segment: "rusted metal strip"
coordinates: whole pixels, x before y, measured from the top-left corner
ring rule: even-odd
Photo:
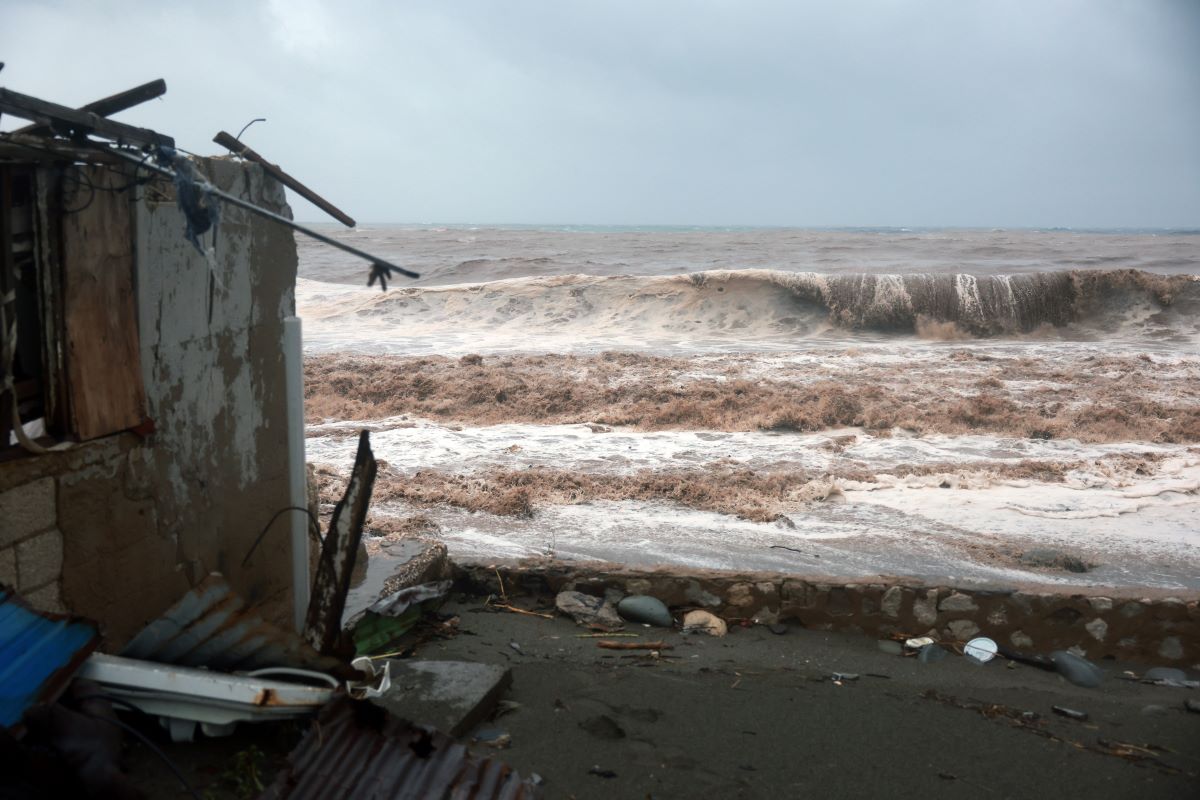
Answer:
[[[304,638],[322,654],[330,654],[336,648],[341,631],[341,622],[356,556],[360,542],[377,471],[377,463],[370,446],[368,431],[363,430],[360,435],[355,462],[344,496],[335,507],[328,532],[325,537],[305,623]]]
[[[234,154],[260,165],[270,174],[286,186],[290,188],[343,224],[351,228],[356,227],[356,221],[295,178],[225,131],[221,131],[213,138],[214,142],[224,147]]]
[[[342,699],[329,704],[288,758],[288,764],[261,796],[259,800],[314,800],[336,797],[352,797],[358,800],[414,800],[418,798],[457,798],[477,800],[534,800],[542,795],[534,777],[523,780],[520,774],[501,761],[476,757],[464,746],[443,733],[410,724],[365,703]]]
[[[97,114],[103,118],[164,95],[167,89],[165,81],[161,78],[87,104],[76,109],[80,112]],[[49,126],[34,124],[14,130],[13,133],[40,136],[48,135],[52,132]]]

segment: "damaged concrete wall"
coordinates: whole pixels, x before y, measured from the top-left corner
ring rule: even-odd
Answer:
[[[107,437],[58,454],[18,459],[0,466],[0,582],[9,576],[43,608],[64,608],[102,621],[110,648],[119,645],[211,571],[221,571],[245,598],[259,604],[278,622],[291,621],[291,546],[285,514],[244,569],[240,562],[273,513],[289,505],[283,318],[293,315],[297,249],[289,229],[224,205],[211,266],[184,238],[185,222],[170,193],[153,187],[136,207],[136,286],[141,364],[153,434],[143,439],[128,433]],[[290,215],[282,187],[256,167],[227,160],[207,160],[200,167],[216,186],[272,210]],[[52,578],[48,558],[62,568]],[[8,506],[23,510],[11,517]]]

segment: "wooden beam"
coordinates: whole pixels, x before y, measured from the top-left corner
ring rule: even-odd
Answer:
[[[225,131],[221,131],[212,140],[236,155],[259,164],[270,174],[286,186],[290,188],[343,224],[351,228],[356,227],[356,221],[299,181]]]
[[[166,84],[164,79],[158,79],[87,104],[76,109],[81,112],[97,114],[102,117],[107,117],[166,94]],[[36,124],[15,129],[12,133],[40,136],[45,136],[52,132],[48,126]]]
[[[49,127],[57,133],[80,136],[95,135],[121,143],[147,147],[160,146],[175,147],[173,138],[148,129],[138,128],[109,120],[95,113],[81,111],[26,95],[0,88],[0,113],[6,113]]]
[[[356,557],[361,540],[378,467],[370,446],[369,433],[364,429],[360,434],[356,459],[344,495],[335,508],[325,537],[307,612],[303,638],[324,655],[332,654],[338,647],[343,613]]]

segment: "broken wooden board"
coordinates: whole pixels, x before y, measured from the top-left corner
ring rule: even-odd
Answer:
[[[62,262],[66,356],[72,427],[81,440],[88,440],[137,426],[145,417],[146,403],[142,375],[134,291],[134,263],[131,200],[125,192],[114,191],[126,183],[125,177],[114,170],[96,166],[80,166],[73,187],[64,190],[64,213],[62,219]]]

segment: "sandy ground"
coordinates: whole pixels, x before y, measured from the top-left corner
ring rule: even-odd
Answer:
[[[882,652],[870,637],[809,631],[792,625],[780,636],[762,627],[735,630],[720,639],[640,627],[628,628],[641,636],[620,641],[664,640],[675,647],[659,657],[599,649],[583,630],[564,618],[549,620],[484,609],[482,598],[459,598],[441,611],[459,616],[459,635],[424,643],[414,657],[504,664],[512,669],[513,685],[506,696],[517,708],[479,726],[471,736],[498,730],[511,736],[510,747],[497,751],[477,743],[478,752],[499,757],[525,774],[540,774],[548,798],[587,798],[930,797],[1063,798],[1178,798],[1194,796],[1200,787],[1200,715],[1186,711],[1183,703],[1199,693],[1122,680],[1124,669],[1142,673],[1148,665],[1101,662],[1108,678],[1099,689],[1083,689],[1039,669],[996,661],[979,667],[956,655],[934,665]],[[211,798],[253,797],[255,780],[266,786],[300,736],[301,723],[243,726],[230,738],[175,745],[154,738],[200,793]],[[187,797],[165,767],[143,744],[131,749],[131,775],[153,798]],[[1084,723],[1054,714],[1055,704],[1089,713]],[[834,683],[832,673],[854,673],[858,678]]]
[[[473,660],[510,665],[515,683],[507,696],[521,707],[483,726],[509,732],[512,745],[499,754],[517,769],[542,775],[550,798],[823,797],[1124,797],[1188,797],[1200,790],[1200,716],[1184,710],[1184,699],[1197,693],[1134,683],[1117,678],[1123,670],[1145,667],[1104,662],[1108,678],[1100,689],[1081,689],[1035,667],[974,666],[959,656],[931,665],[881,652],[873,639],[790,628],[781,636],[761,627],[736,630],[722,640],[642,628],[642,640],[663,638],[676,647],[659,660],[599,649],[571,622],[482,611],[478,598],[442,609],[460,615],[462,633],[453,639],[428,643],[418,654],[420,658]],[[1136,762],[1108,754],[1117,743],[1161,747],[1156,758]],[[1091,720],[1081,723],[1053,714],[1054,704],[1088,712]],[[835,684],[828,677],[835,672],[859,674],[859,679]],[[1036,713],[1037,721],[1020,724],[1020,713]]]

